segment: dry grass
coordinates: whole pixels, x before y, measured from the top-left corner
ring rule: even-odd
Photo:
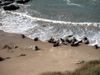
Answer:
[[[73,72],[68,72],[68,71],[64,73],[58,72],[48,72],[40,74],[41,75],[100,75],[100,60],[92,60],[94,61],[90,61],[84,64],[81,68],[77,69]]]

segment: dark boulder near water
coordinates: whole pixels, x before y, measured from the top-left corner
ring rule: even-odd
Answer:
[[[16,4],[17,3],[23,4],[29,2],[31,0],[16,0]]]
[[[7,5],[9,6],[4,6],[3,9],[6,10],[16,10],[20,8],[19,6],[15,5]]]

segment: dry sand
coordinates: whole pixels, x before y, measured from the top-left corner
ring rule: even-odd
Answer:
[[[63,72],[67,70],[72,71],[73,71],[77,68],[81,66],[76,64],[77,62],[82,60],[86,61],[98,59],[100,58],[100,47],[99,49],[95,49],[91,46],[88,46],[83,44],[77,47],[72,47],[69,45],[62,45],[57,47],[53,47],[52,44],[46,42],[36,41],[36,42],[31,39],[27,38],[22,39],[20,34],[16,34],[6,33],[2,31],[0,31],[0,56],[5,58],[8,57],[12,57],[9,59],[7,59],[3,61],[0,61],[0,75],[37,75],[43,72],[52,71],[61,71]],[[37,51],[29,50],[24,50],[25,45],[26,46],[30,46],[31,45],[36,45],[41,49]],[[6,44],[9,45],[11,47],[12,47],[11,51],[6,50],[2,50],[2,46]],[[27,55],[19,57],[20,54],[23,54],[22,53]],[[14,49],[14,46],[18,46],[18,48]]]

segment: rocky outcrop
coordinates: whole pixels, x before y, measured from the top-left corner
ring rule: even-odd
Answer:
[[[20,8],[19,6],[15,5],[7,5],[9,6],[4,6],[3,9],[6,10],[16,10]]]

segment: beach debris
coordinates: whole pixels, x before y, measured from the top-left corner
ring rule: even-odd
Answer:
[[[3,49],[7,49],[8,50],[12,48],[7,45],[5,45],[1,48]]]
[[[16,3],[24,4],[30,1],[31,0],[17,0]]]
[[[28,50],[32,50],[36,51],[39,50],[38,46],[32,45],[31,46],[27,46],[23,49]]]
[[[20,8],[18,5],[7,5],[9,6],[4,6],[3,9],[6,10],[16,10]]]
[[[87,37],[85,35],[82,40],[84,44],[89,44],[89,41]]]
[[[14,46],[15,49],[19,47],[18,46]]]
[[[26,56],[26,54],[20,54],[19,57],[22,56]]]
[[[4,59],[4,57],[3,59],[0,55],[0,61],[3,61]]]
[[[23,34],[20,36],[23,38],[25,38],[25,35]]]
[[[38,41],[39,40],[37,36],[35,39],[34,37],[34,41]]]
[[[79,61],[75,64],[80,65],[81,65],[85,63],[85,62],[86,61],[83,60]]]
[[[100,47],[96,44],[95,46],[94,44],[94,48],[97,49]]]

